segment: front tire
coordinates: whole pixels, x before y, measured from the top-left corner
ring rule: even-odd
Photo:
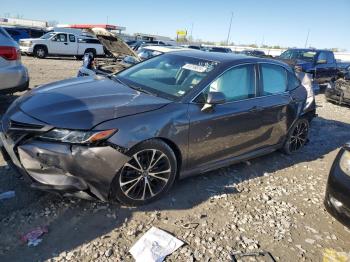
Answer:
[[[309,132],[310,124],[308,120],[304,118],[300,118],[302,119],[297,120],[291,128],[287,136],[287,138],[284,145],[282,149],[283,152],[289,155],[295,153],[301,149],[308,141],[308,136]]]
[[[112,198],[126,205],[137,206],[149,203],[158,199],[168,191],[172,186],[175,180],[177,172],[177,161],[173,150],[163,141],[156,139],[151,139],[143,142],[132,148],[128,154],[130,156],[130,160],[120,169],[113,181],[112,186]]]
[[[43,46],[37,46],[36,48],[35,46],[34,52],[34,56],[41,59],[45,58],[47,55],[47,49]]]

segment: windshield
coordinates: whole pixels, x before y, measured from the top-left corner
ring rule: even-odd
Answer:
[[[52,36],[56,34],[54,32],[50,32],[48,33],[47,33],[40,37],[42,39],[48,39]]]
[[[301,50],[287,50],[280,55],[280,58],[285,59],[290,59],[294,60],[298,59],[306,61],[313,62],[315,58],[316,54],[316,52],[315,51]]]
[[[202,81],[219,63],[216,62],[178,55],[164,54],[165,55],[158,56],[134,66],[121,72],[115,76],[121,81],[130,87],[145,91],[172,100],[177,100],[185,95]]]

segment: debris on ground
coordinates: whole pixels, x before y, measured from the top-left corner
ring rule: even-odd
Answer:
[[[263,258],[264,258],[268,259],[263,261],[275,262],[275,260],[271,254],[269,253],[271,252],[261,251],[260,252],[242,253],[236,253],[232,255],[232,261],[234,262],[239,261],[236,259],[241,259],[246,257],[253,258],[257,259],[258,257],[262,259]],[[257,260],[252,260],[255,261],[257,261]],[[253,261],[251,260],[249,260],[249,261]],[[258,260],[259,261],[261,261],[262,260]]]
[[[21,235],[21,240],[29,246],[36,246],[42,242],[42,239],[40,238],[43,234],[48,233],[48,227],[46,226],[41,226],[36,228],[35,228],[30,231],[22,236]]]
[[[15,197],[15,191],[6,191],[8,192],[4,192],[0,194],[0,200],[9,199]]]
[[[172,253],[184,244],[182,241],[174,237],[168,233],[162,230],[155,227],[153,227],[145,233],[134,245],[130,250],[130,252],[133,256],[137,262],[158,262],[163,261],[166,256]]]

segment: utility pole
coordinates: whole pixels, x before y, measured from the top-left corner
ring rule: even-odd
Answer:
[[[306,36],[305,46],[304,46],[306,49],[308,42],[310,31],[310,29],[308,29],[307,38]]]
[[[194,24],[192,21],[190,34],[191,38],[191,42],[193,42],[193,30]]]
[[[229,41],[231,29],[232,22],[233,16],[233,12],[231,12],[231,16],[230,20],[228,33],[227,38],[227,42],[226,40],[227,45],[229,45]]]

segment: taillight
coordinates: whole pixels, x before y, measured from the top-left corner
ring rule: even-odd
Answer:
[[[20,59],[20,51],[16,49],[18,48],[7,46],[0,46],[0,57],[1,57],[7,60],[11,60],[11,61]]]

